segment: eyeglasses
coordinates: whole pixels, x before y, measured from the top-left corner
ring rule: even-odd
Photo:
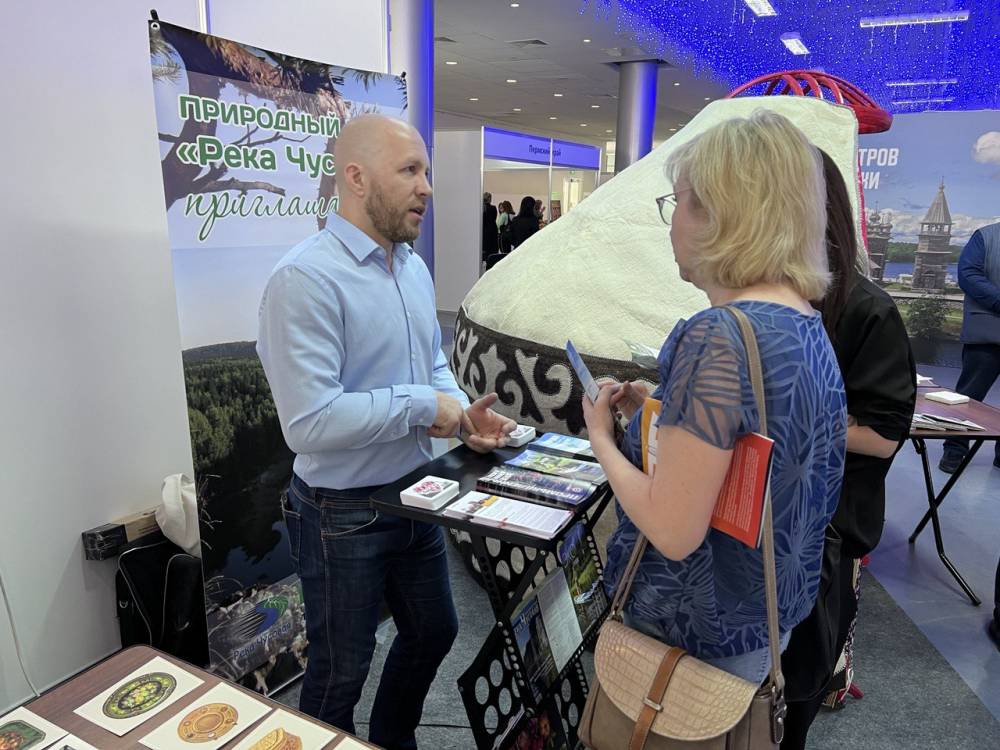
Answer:
[[[668,227],[671,223],[672,215],[677,205],[677,196],[681,193],[691,189],[690,187],[685,189],[661,196],[655,199],[657,204],[661,219]]]

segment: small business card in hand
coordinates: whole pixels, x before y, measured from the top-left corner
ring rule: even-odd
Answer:
[[[582,385],[585,393],[592,403],[596,403],[599,395],[599,387],[577,351],[571,340],[567,340],[566,345],[566,351],[571,365]]]

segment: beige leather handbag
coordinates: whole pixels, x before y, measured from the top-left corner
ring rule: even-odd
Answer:
[[[676,647],[672,647],[625,626],[621,614],[648,541],[640,534],[611,606],[609,617],[601,629],[595,649],[596,675],[577,731],[582,742],[593,750],[776,750],[782,739],[786,709],[783,695],[784,681],[781,672],[771,500],[768,493],[762,537],[771,673],[763,688],[710,665]],[[750,375],[760,416],[761,434],[768,435],[760,359],[753,328],[743,312],[734,307],[728,307],[739,323],[748,355]]]

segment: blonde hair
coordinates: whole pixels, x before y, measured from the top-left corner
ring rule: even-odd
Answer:
[[[790,120],[769,110],[758,109],[748,118],[735,118],[716,125],[670,155],[666,165],[667,176],[673,183],[681,176],[689,182],[696,202],[708,217],[706,227],[692,238],[694,273],[727,288],[739,289],[758,283],[781,283],[789,285],[806,300],[821,300],[830,281],[825,243],[826,215],[826,193],[821,156],[804,135]]]

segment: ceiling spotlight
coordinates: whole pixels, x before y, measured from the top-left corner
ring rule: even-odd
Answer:
[[[803,42],[798,32],[789,32],[781,35],[781,41],[792,54],[797,55],[804,55],[809,54],[809,50]]]
[[[670,127],[669,132],[676,132],[677,128],[671,128]]]
[[[551,116],[550,115],[549,120],[557,120],[557,117],[555,116]]]
[[[706,97],[705,96],[704,101],[707,101],[705,102],[711,101],[711,97]]]
[[[584,44],[585,43],[591,43],[592,40],[590,38],[586,38],[582,40]]]
[[[777,15],[777,11],[768,0],[744,0],[745,3],[754,14],[759,17],[769,17]]]
[[[480,98],[476,97],[470,97],[469,100],[471,102],[478,102]]]
[[[506,83],[511,84],[517,83],[517,79],[508,78],[507,80],[506,78]]]
[[[587,125],[586,123],[582,123],[581,122],[580,127],[587,127]]]
[[[676,87],[681,85],[679,81],[675,81],[674,83],[673,81],[673,86],[675,86]]]
[[[611,129],[607,129],[605,132],[609,134],[613,133],[613,130]]]
[[[954,78],[950,79],[935,79],[887,82],[885,86],[892,87],[905,87],[946,85],[957,84],[958,80]]]
[[[954,97],[938,97],[936,98],[898,100],[893,100],[891,103],[895,105],[912,105],[935,104],[944,104],[954,101]]]
[[[457,65],[458,64],[457,61],[453,61],[449,60],[450,61],[445,61],[445,64],[451,66]]]
[[[960,10],[951,12],[931,13],[918,13],[889,16],[862,17],[859,22],[860,28],[868,28],[913,25],[925,25],[939,23],[964,22],[969,19],[969,10]]]
[[[593,104],[589,106],[593,109],[599,109],[601,105],[597,104]]]
[[[520,4],[517,2],[513,2],[509,4],[511,8],[516,8],[520,7]]]
[[[521,112],[522,110],[521,108],[515,107],[514,109],[513,107],[513,112]]]
[[[553,96],[559,98],[563,97],[563,94],[561,93],[554,93]]]

